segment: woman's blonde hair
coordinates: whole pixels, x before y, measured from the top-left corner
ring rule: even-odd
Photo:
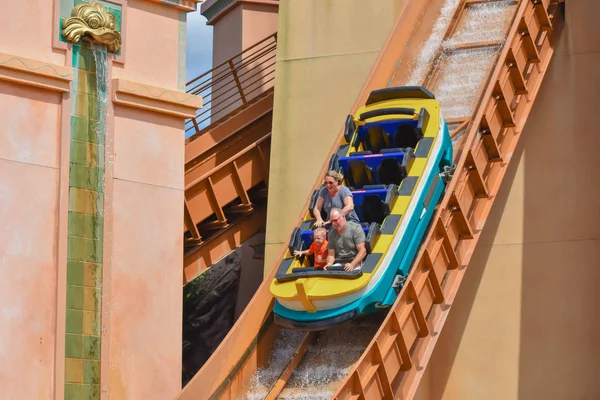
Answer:
[[[340,173],[334,170],[329,170],[325,175],[326,177],[330,177],[334,179],[339,183],[337,184],[342,184],[344,176]]]

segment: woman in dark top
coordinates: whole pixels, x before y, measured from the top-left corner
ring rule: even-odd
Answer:
[[[335,171],[328,171],[325,176],[325,186],[321,189],[315,206],[313,210],[313,214],[316,218],[315,227],[321,227],[329,222],[329,213],[332,208],[341,208],[346,217],[346,220],[355,222],[360,224],[359,219],[354,209],[354,205],[352,193],[346,186],[342,185],[343,175]],[[324,222],[321,215],[321,210],[325,210],[326,214],[327,222]]]

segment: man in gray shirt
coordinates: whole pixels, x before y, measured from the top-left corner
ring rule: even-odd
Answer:
[[[335,262],[343,265],[346,271],[351,271],[361,264],[366,255],[366,238],[363,230],[359,223],[351,221],[346,221],[345,216],[341,209],[337,208],[332,208],[330,212],[330,218],[333,228],[329,233],[328,240],[328,251],[327,264],[324,268],[325,270]]]

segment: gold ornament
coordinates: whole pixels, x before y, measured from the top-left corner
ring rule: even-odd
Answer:
[[[79,42],[84,37],[90,38],[92,42],[106,45],[109,52],[116,52],[120,49],[122,42],[121,35],[116,30],[116,20],[114,15],[109,12],[101,3],[90,3],[88,4],[80,4],[73,8],[70,18],[64,20],[62,25],[63,29],[62,34],[68,42],[75,43]]]

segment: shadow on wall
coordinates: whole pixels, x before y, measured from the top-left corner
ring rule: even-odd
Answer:
[[[241,257],[234,251],[233,253],[214,265],[206,272],[184,287],[183,314],[182,387],[186,385],[207,360],[228,333],[234,323],[236,302],[241,270]]]
[[[597,367],[600,351],[597,341],[600,336],[600,322],[598,318],[597,295],[600,289],[600,187],[597,170],[600,148],[597,144],[597,108],[600,103],[600,77],[597,66],[600,61],[600,29],[592,16],[600,14],[600,3],[594,0],[566,2],[566,22],[553,59],[526,127],[528,147],[525,162],[523,254],[521,306],[518,399],[600,399]],[[552,154],[560,156],[554,161],[550,161]]]
[[[455,361],[468,324],[475,301],[493,246],[484,243],[492,243],[498,232],[499,226],[506,207],[511,187],[515,178],[518,165],[524,151],[523,138],[516,147],[511,164],[507,170],[503,180],[502,186],[497,196],[478,243],[453,304],[449,317],[446,321],[432,357],[427,368],[431,370],[425,375],[433,380],[426,389],[419,389],[419,399],[441,399],[446,398],[445,393],[453,368],[456,368]]]
[[[184,287],[183,310],[183,330],[182,387],[186,385],[200,369],[220,344],[240,316],[262,282],[262,277],[264,265],[264,232],[259,232],[241,245],[234,252],[215,264],[207,271]]]
[[[599,399],[600,391],[596,368],[600,348],[596,343],[600,333],[600,321],[597,317],[596,297],[600,289],[600,187],[596,171],[600,148],[596,143],[597,106],[600,102],[600,76],[597,72],[600,55],[599,29],[591,16],[600,13],[600,3],[592,0],[567,2],[566,23],[554,55],[476,250],[429,364],[428,387],[420,392],[423,399],[478,398],[484,393],[490,398],[499,398],[497,393],[516,383],[517,387],[510,399]],[[491,324],[504,331],[496,337],[484,324]],[[499,231],[499,226],[504,226],[500,243],[490,247]],[[520,162],[523,179],[512,185]],[[513,217],[520,223],[507,235]],[[487,263],[494,246],[496,250],[493,263]],[[490,277],[505,279],[499,283],[490,282]],[[508,302],[510,307],[496,306],[496,302]],[[491,304],[493,315],[481,304]],[[480,284],[485,287],[486,293],[478,293]],[[497,254],[507,252],[503,262]]]

